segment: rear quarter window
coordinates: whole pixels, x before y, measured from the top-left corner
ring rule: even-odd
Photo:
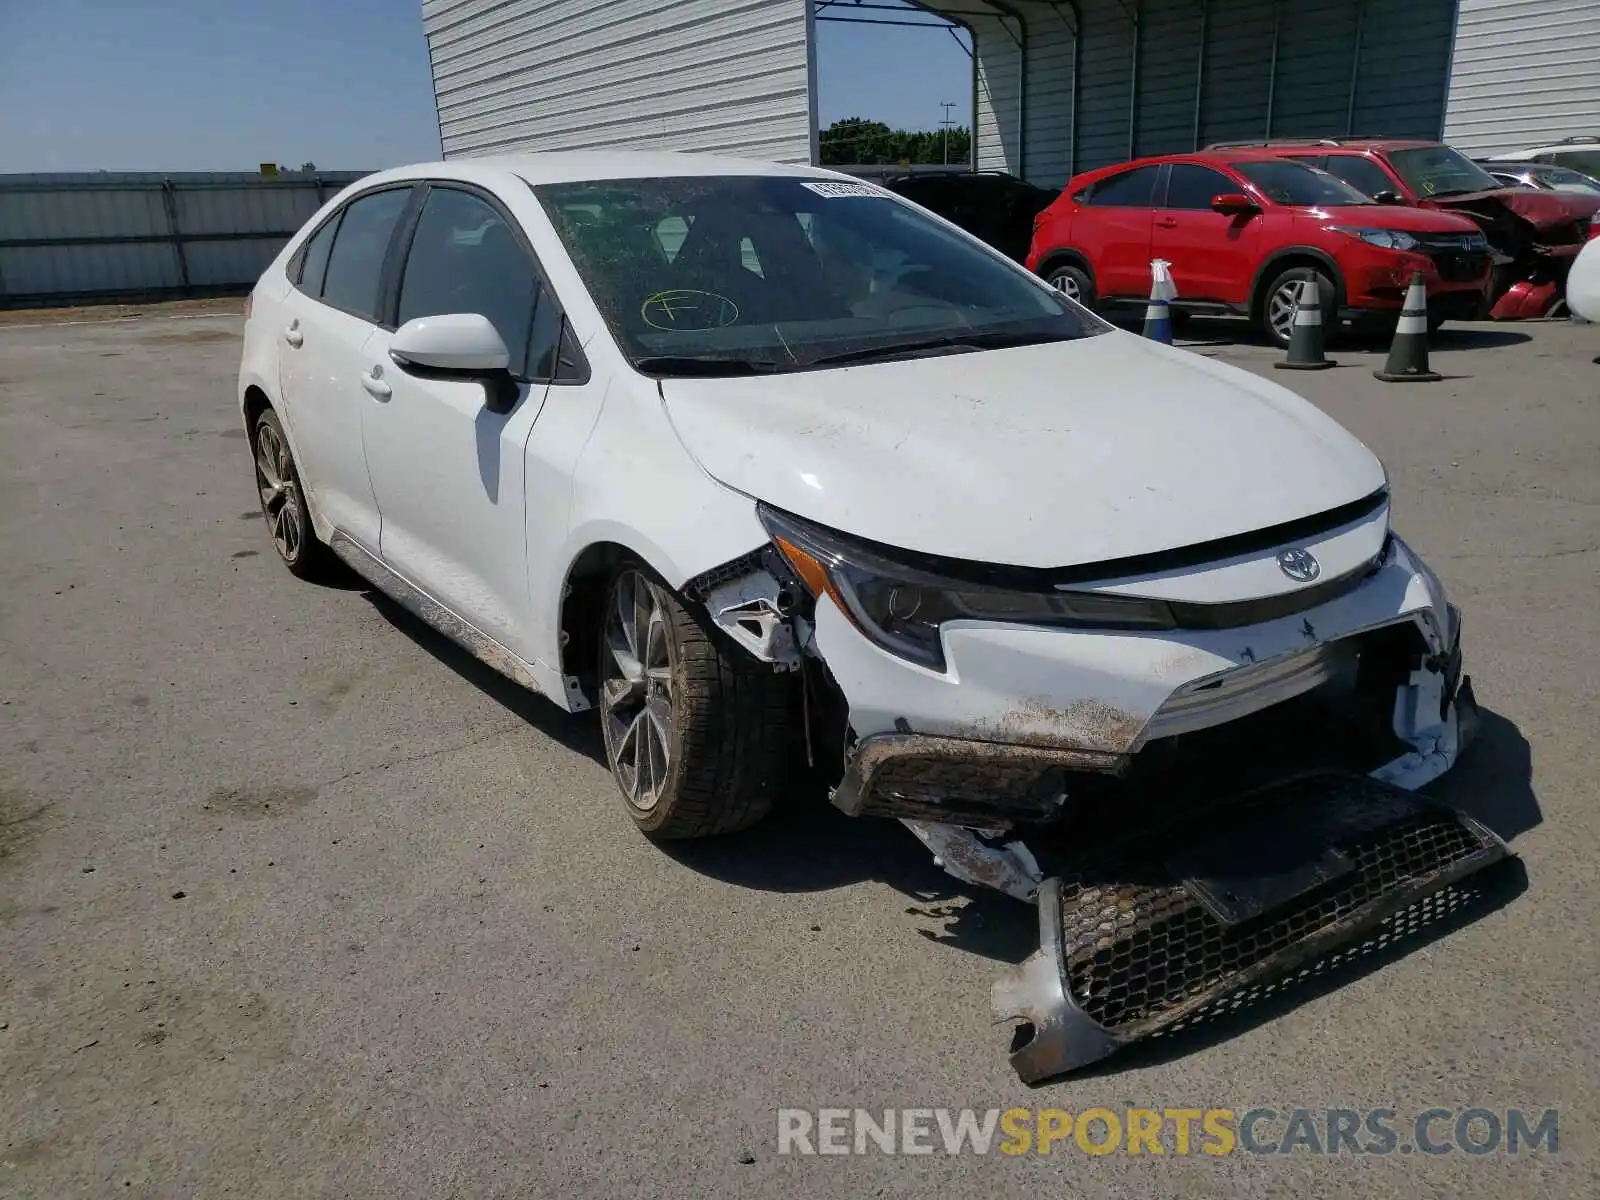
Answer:
[[[1099,180],[1085,192],[1079,192],[1080,201],[1091,206],[1122,207],[1151,207],[1155,184],[1160,170],[1159,166],[1147,166],[1124,172]]]

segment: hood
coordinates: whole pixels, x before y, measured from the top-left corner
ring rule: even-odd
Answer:
[[[1386,482],[1382,466],[1364,445],[1313,406],[1280,386],[1206,358],[1118,331],[1069,342],[755,378],[663,380],[666,412],[686,447],[710,475],[736,490],[836,530],[903,549],[995,564],[1058,568],[1178,548],[1317,514],[1369,495]]]
[[[1310,207],[1296,210],[1297,219],[1314,221],[1319,225],[1337,224],[1363,228],[1400,230],[1410,233],[1439,234],[1469,234],[1481,231],[1479,225],[1467,217],[1450,213],[1395,204],[1371,204],[1334,207]]]
[[[1539,190],[1531,188],[1505,188],[1432,198],[1429,202],[1443,209],[1487,213],[1497,205],[1525,220],[1537,230],[1558,227],[1591,217],[1600,209],[1600,197]]]

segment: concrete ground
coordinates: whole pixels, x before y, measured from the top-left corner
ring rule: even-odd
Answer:
[[[594,725],[516,691],[362,588],[309,587],[282,570],[262,529],[234,398],[238,317],[0,328],[0,1156],[0,1194],[22,1196],[855,1196],[1575,1196],[1600,1194],[1600,953],[1597,949],[1600,469],[1600,331],[1563,324],[1463,327],[1438,337],[1436,385],[1379,385],[1374,350],[1337,350],[1341,369],[1295,376],[1266,369],[1274,354],[1195,323],[1196,348],[1295,386],[1367,440],[1389,464],[1399,527],[1429,558],[1466,612],[1469,664],[1486,717],[1483,739],[1437,792],[1489,819],[1525,861],[1527,880],[1445,928],[1230,1022],[1035,1090],[1016,1082],[986,1005],[991,978],[1034,947],[1031,910],[954,886],[899,826],[845,820],[819,805],[738,838],[660,850],[635,834],[611,789]],[[1429,1107],[1560,1109],[1558,1155],[1089,1157],[1067,1144],[1049,1156],[789,1157],[776,1153],[779,1107],[1396,1108],[1401,1124]],[[1247,486],[1249,463],[1218,465]]]

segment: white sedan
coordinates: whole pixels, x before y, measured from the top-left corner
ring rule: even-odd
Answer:
[[[1249,787],[1313,765],[1412,789],[1452,766],[1474,710],[1461,670],[1458,615],[1423,562],[1390,530],[1387,474],[1368,448],[1305,400],[1251,374],[1115,330],[962,231],[883,189],[829,172],[699,156],[610,153],[464,160],[382,172],[345,189],[290,241],[253,290],[238,389],[270,535],[291,572],[311,578],[339,559],[504,674],[571,711],[599,708],[608,759],[628,815],[653,838],[702,837],[753,825],[807,757],[830,774],[839,808],[903,819],[955,875],[1032,898],[1052,861],[1024,840],[1042,828],[1086,840],[1110,812],[1126,825],[1154,819],[1160,798]]]

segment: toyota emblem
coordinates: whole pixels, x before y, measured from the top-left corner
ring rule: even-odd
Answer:
[[[1276,557],[1280,569],[1287,577],[1298,582],[1308,583],[1318,578],[1320,574],[1320,565],[1315,557],[1307,550],[1300,548],[1281,550]]]

